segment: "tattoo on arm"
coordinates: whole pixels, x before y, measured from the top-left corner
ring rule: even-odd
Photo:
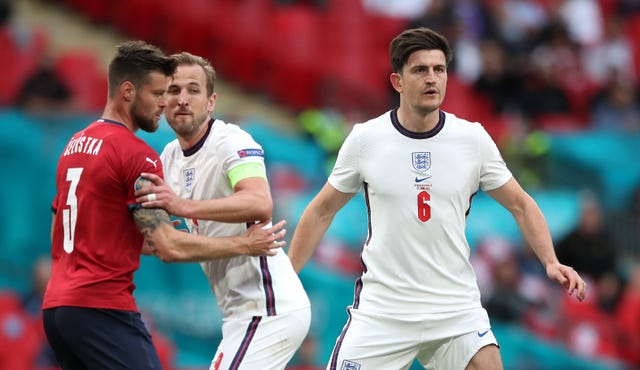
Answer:
[[[170,217],[164,209],[156,208],[139,208],[133,211],[133,217],[147,243],[152,247],[154,246],[154,242],[151,236],[154,231],[164,223],[171,225]]]

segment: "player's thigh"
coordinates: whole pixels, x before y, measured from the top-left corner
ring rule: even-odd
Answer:
[[[348,320],[337,340],[326,368],[328,370],[357,369],[363,370],[372,369],[408,369],[417,354],[420,336],[415,323],[403,321],[392,317],[365,313],[350,308]]]
[[[56,314],[57,308],[51,309],[43,310],[42,316],[44,332],[49,343],[55,354],[57,362],[61,365],[63,369],[70,370],[83,370],[87,368],[82,363],[79,357],[74,354],[73,348],[68,346],[64,338],[64,331],[59,330],[60,327],[65,327],[57,322]]]
[[[48,324],[49,335],[54,336],[57,342],[64,342],[63,362],[74,363],[76,358],[87,369],[145,369],[150,370],[161,369],[160,362],[151,338],[142,321],[139,313],[127,311],[84,308],[77,307],[59,307],[50,311],[53,317]],[[53,348],[57,355],[61,347],[52,343]]]
[[[502,370],[502,366],[498,344],[496,339],[491,330],[485,329],[464,334],[445,339],[440,341],[435,348],[431,347],[419,353],[418,359],[425,368],[429,370],[433,369],[472,370]]]
[[[299,310],[274,316],[254,317],[249,320],[239,320],[225,321],[222,328],[223,338],[212,361],[210,370],[244,369],[279,370],[284,369],[302,343],[308,332],[311,319],[311,311],[309,307]]]
[[[489,344],[481,348],[473,357],[468,365],[465,370],[503,370],[503,366],[499,349],[496,345]]]

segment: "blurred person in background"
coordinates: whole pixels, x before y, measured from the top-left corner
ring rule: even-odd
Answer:
[[[74,110],[72,94],[69,89],[55,69],[53,65],[53,60],[49,59],[44,59],[39,63],[38,68],[29,75],[20,90],[17,101],[17,106],[30,113],[49,115],[58,112],[66,112]]]
[[[354,126],[339,152],[336,164],[327,182],[303,212],[292,239],[289,254],[296,271],[300,271],[311,256],[339,210],[363,187],[369,216],[369,232],[362,254],[364,272],[356,283],[354,303],[348,309],[349,319],[337,340],[327,369],[366,368],[405,369],[417,358],[426,369],[503,369],[500,353],[486,310],[482,307],[475,275],[469,260],[469,248],[465,234],[465,222],[474,195],[481,189],[485,191],[512,214],[525,238],[545,268],[546,274],[579,300],[586,297],[586,284],[571,267],[560,264],[556,256],[546,221],[535,201],[523,190],[507,168],[494,142],[479,123],[471,123],[439,109],[446,93],[448,65],[452,57],[448,40],[426,27],[403,31],[390,44],[392,71],[389,81],[400,96],[400,106],[374,119]]]
[[[621,297],[615,312],[615,321],[619,331],[620,353],[622,358],[634,368],[640,368],[640,271],[640,262],[636,262],[630,268],[628,280]]]
[[[597,280],[606,273],[617,271],[617,252],[612,235],[604,221],[601,205],[595,194],[591,192],[582,194],[578,224],[568,234],[557,242],[556,250],[559,260],[563,263],[570,265],[580,273],[591,279]]]
[[[592,115],[591,120],[593,128],[609,132],[619,132],[631,134],[635,134],[640,133],[640,103],[639,99],[638,88],[622,75],[618,69],[610,69],[610,76],[599,93],[597,93],[592,102]]]
[[[210,236],[238,236],[245,232],[250,224],[260,221],[267,222],[271,219],[273,207],[269,184],[266,175],[263,149],[249,134],[238,126],[212,117],[217,95],[214,91],[215,71],[209,62],[201,57],[184,52],[171,56],[177,63],[177,70],[168,89],[167,120],[178,138],[167,145],[160,156],[165,170],[165,178],[150,174],[142,174],[155,184],[136,193],[143,206],[164,208],[172,215],[184,218],[191,233]],[[275,256],[240,256],[201,263],[219,307],[223,314],[222,339],[211,364],[211,369],[284,369],[302,343],[310,326],[310,303],[301,283],[284,251],[280,250]],[[149,202],[149,194],[153,194],[156,199]]]
[[[51,228],[52,274],[43,299],[43,324],[47,338],[62,369],[112,369],[125,367],[139,369],[161,369],[161,364],[149,333],[142,320],[133,295],[133,274],[139,267],[141,253],[152,253],[165,262],[198,261],[243,254],[276,254],[273,249],[283,246],[284,221],[271,228],[265,223],[255,225],[245,237],[211,238],[187,234],[175,229],[166,211],[158,208],[143,208],[135,203],[134,188],[144,185],[141,172],[152,172],[162,177],[162,164],[157,153],[133,133],[139,129],[154,133],[166,105],[166,92],[177,64],[156,47],[141,41],[130,41],[119,45],[108,69],[108,98],[102,117],[72,136],[59,158],[56,175],[56,194],[52,203],[53,218]]]
[[[9,291],[0,291],[0,369],[28,369],[51,370],[59,368],[54,354],[46,338],[42,327],[41,312],[42,300],[51,271],[51,261],[49,257],[39,257],[32,263],[30,289],[22,295]]]

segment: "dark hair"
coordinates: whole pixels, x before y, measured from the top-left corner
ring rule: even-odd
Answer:
[[[109,96],[113,96],[114,93],[124,81],[130,81],[137,88],[148,82],[148,77],[151,72],[159,72],[167,76],[171,76],[175,73],[176,67],[176,61],[168,57],[157,47],[142,41],[128,41],[121,44],[117,47],[117,53],[111,61],[108,68],[108,74]]]
[[[416,51],[423,50],[441,50],[445,56],[447,66],[452,59],[453,53],[446,38],[440,34],[430,29],[423,27],[405,30],[392,40],[389,47],[391,65],[393,72],[397,73],[401,72],[402,68],[406,63],[410,55]]]
[[[182,52],[171,55],[170,57],[177,62],[177,66],[186,65],[190,66],[193,65],[198,65],[203,68],[205,73],[206,81],[207,96],[211,96],[214,92],[214,87],[216,76],[215,70],[212,66],[209,61],[199,56],[197,56],[187,52]]]

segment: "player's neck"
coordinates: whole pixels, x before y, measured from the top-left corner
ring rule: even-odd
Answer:
[[[175,134],[182,150],[187,150],[193,147],[199,143],[207,134],[209,130],[210,118],[206,118],[208,119],[196,128],[192,134],[188,135],[182,134]]]
[[[137,130],[139,126],[135,125],[129,109],[125,109],[125,107],[119,107],[109,100],[101,117],[103,119],[119,122],[125,125],[131,131],[135,133]]]
[[[417,112],[417,111],[409,109],[402,109],[402,106],[397,112],[398,121],[404,128],[412,132],[426,132],[435,128],[439,121],[439,109],[426,113]]]

